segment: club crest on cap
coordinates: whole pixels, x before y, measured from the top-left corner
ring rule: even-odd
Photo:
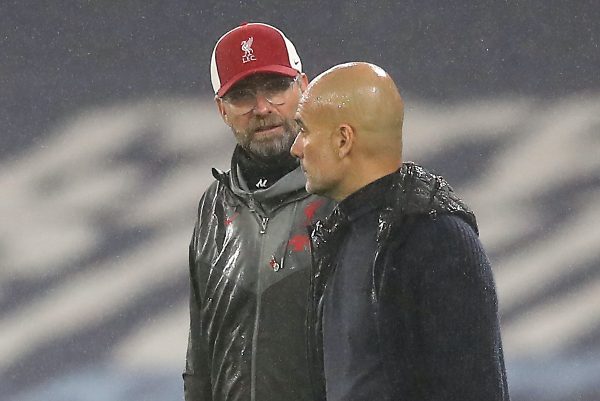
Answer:
[[[246,40],[241,42],[241,50],[244,51],[244,55],[242,57],[242,62],[245,63],[256,60],[256,58],[253,53],[254,53],[252,47],[251,48],[254,38],[255,37],[250,37]]]

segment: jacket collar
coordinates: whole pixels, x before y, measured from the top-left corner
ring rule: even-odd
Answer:
[[[246,203],[256,205],[259,210],[267,214],[281,206],[291,202],[303,199],[309,196],[305,189],[306,179],[302,171],[300,166],[285,175],[269,187],[265,189],[259,189],[254,191],[250,191],[242,176],[239,167],[236,163],[232,163],[232,169],[226,172],[221,171],[215,168],[212,169],[213,176],[224,185],[231,190],[236,197],[242,200]]]
[[[383,231],[389,232],[390,226],[399,222],[407,216],[422,215],[428,215],[434,218],[438,214],[456,214],[468,223],[478,233],[475,216],[469,207],[456,195],[454,191],[444,178],[430,173],[422,167],[411,162],[407,162],[396,172],[382,178],[364,187],[344,200],[327,219],[313,226],[312,237],[316,248],[328,243],[335,237],[339,236],[348,222],[369,210],[381,208],[378,238],[382,238],[386,236]],[[374,196],[379,196],[378,200],[368,200]]]
[[[394,181],[396,172],[382,177],[370,183],[342,200],[338,206],[342,214],[346,215],[350,222],[371,211],[383,208],[386,202],[386,195],[389,191]]]
[[[303,173],[300,167],[298,167],[278,180],[269,187],[264,189],[258,189],[254,191],[250,191],[244,179],[238,166],[233,166],[229,178],[229,183],[232,190],[238,197],[247,198],[250,196],[259,201],[268,201],[269,199],[278,198],[287,194],[294,193],[300,190],[304,190],[306,181]]]

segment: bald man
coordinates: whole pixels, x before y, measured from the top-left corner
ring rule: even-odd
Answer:
[[[379,67],[366,63],[348,63],[331,68],[311,82],[301,100],[296,117],[299,133],[290,151],[300,160],[307,179],[306,188],[311,193],[324,195],[340,202],[330,217],[315,225],[311,237],[314,259],[309,303],[308,336],[315,387],[322,390],[315,398],[330,401],[412,400],[427,401],[485,401],[509,399],[499,327],[497,301],[491,267],[480,242],[474,214],[457,196],[445,180],[412,163],[402,163],[403,101],[393,80]]]

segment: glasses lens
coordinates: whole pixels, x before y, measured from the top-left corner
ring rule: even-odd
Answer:
[[[251,111],[256,105],[256,97],[258,93],[262,94],[268,102],[274,105],[283,105],[286,101],[287,90],[293,85],[297,78],[281,77],[272,78],[261,84],[255,85],[251,87],[234,88],[223,97],[223,100],[227,102],[231,107],[233,112],[237,114],[245,114]]]
[[[256,95],[254,90],[247,88],[234,88],[227,93],[223,98],[224,101],[228,103],[231,107],[233,112],[237,114],[244,114],[252,110],[256,103],[255,100]]]
[[[266,83],[263,88],[263,92],[265,97],[271,104],[277,105],[281,105],[285,104],[287,91],[292,85],[295,81],[295,79],[285,78],[287,77],[283,77],[279,79],[274,79]]]

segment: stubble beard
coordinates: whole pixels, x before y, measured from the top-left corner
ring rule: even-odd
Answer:
[[[247,151],[262,158],[277,156],[289,153],[297,134],[293,128],[292,120],[284,119],[270,117],[263,119],[258,119],[252,122],[246,130],[242,131],[237,131],[232,127],[233,132],[239,145]],[[256,138],[256,130],[261,127],[269,126],[272,125],[282,125],[283,133],[277,136],[261,138]]]

